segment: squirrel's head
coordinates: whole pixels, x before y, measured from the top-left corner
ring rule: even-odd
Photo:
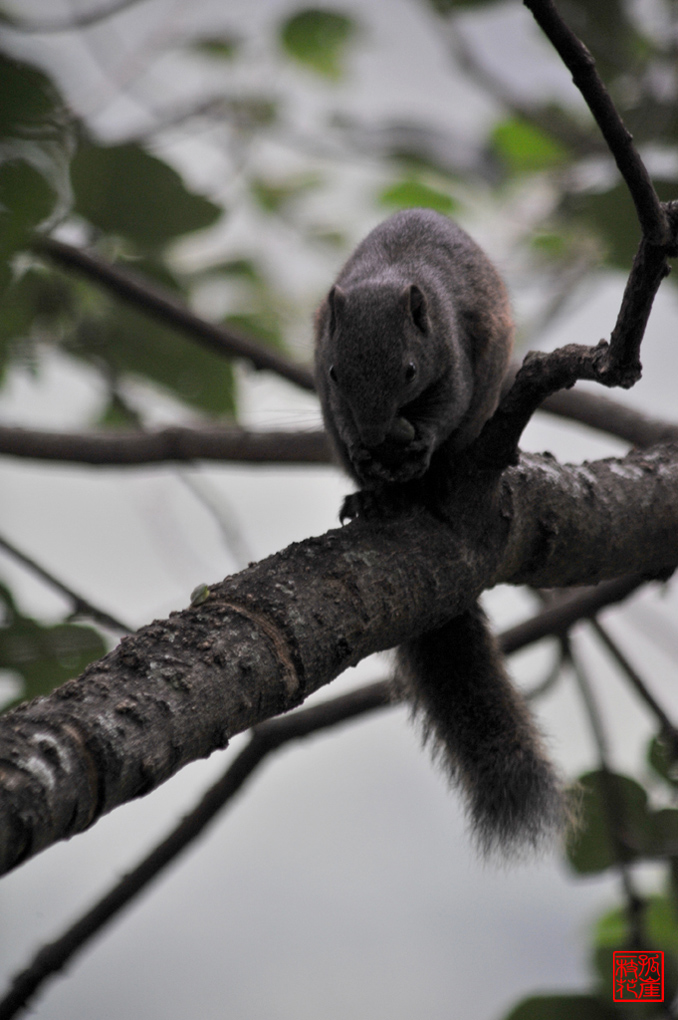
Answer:
[[[426,472],[434,449],[442,442],[464,414],[470,398],[455,392],[454,377],[464,376],[453,363],[453,347],[449,337],[437,337],[425,291],[415,283],[404,284],[369,280],[347,288],[334,285],[320,311],[318,350],[316,355],[318,384],[325,417],[333,426],[358,477],[364,481],[403,482],[420,477]],[[456,403],[456,410],[450,418],[450,408]]]

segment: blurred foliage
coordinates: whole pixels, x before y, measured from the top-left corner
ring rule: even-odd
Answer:
[[[604,771],[595,771],[581,776],[577,784],[580,800],[577,830],[568,847],[568,860],[576,874],[591,875],[647,862],[665,862],[667,867],[666,892],[613,908],[593,923],[591,961],[595,987],[592,994],[538,996],[524,999],[504,1020],[550,1020],[554,1017],[564,1020],[579,1020],[584,1017],[625,1020],[647,1020],[668,1015],[663,1006],[647,1004],[612,1003],[613,951],[642,948],[664,951],[665,1003],[671,1003],[678,991],[678,809],[664,807],[653,808],[647,789],[631,777]],[[676,759],[668,744],[657,736],[648,745],[648,761],[666,786],[665,792],[674,792]],[[642,931],[642,947],[637,944],[637,930]]]
[[[14,60],[5,55],[0,55],[0,139],[14,136],[32,138],[50,136],[63,118],[64,107],[56,88],[47,76],[36,68]]]
[[[127,238],[142,251],[161,248],[180,235],[213,225],[222,210],[210,201],[187,191],[178,173],[164,162],[146,152],[140,145],[132,143],[105,147],[88,144],[81,146],[71,162],[71,179],[75,198],[74,211],[102,232]]]
[[[0,669],[7,670],[21,679],[23,686],[17,701],[31,698],[48,693],[56,686],[81,673],[89,663],[105,654],[106,647],[100,635],[91,627],[70,623],[45,625],[20,613],[8,588],[0,584]]]
[[[335,80],[341,78],[344,72],[343,64],[348,44],[357,31],[356,23],[347,15],[335,11],[315,9],[305,9],[295,14],[285,21],[280,30],[280,38],[284,51],[292,58],[303,66],[324,77]]]
[[[264,211],[270,213],[282,213],[290,202],[301,197],[320,186],[323,180],[320,174],[314,173],[308,173],[274,181],[254,176],[251,182],[252,193],[257,202]]]
[[[378,197],[380,204],[395,210],[412,207],[421,207],[430,208],[446,215],[451,215],[460,204],[453,197],[420,181],[412,179],[407,179],[398,182],[382,190]]]
[[[541,129],[517,117],[513,117],[499,123],[493,131],[491,142],[497,154],[503,161],[508,171],[513,174],[521,174],[548,169],[565,162],[568,156],[567,150],[564,145]]]
[[[190,48],[203,55],[223,60],[232,60],[236,55],[240,45],[240,38],[234,35],[221,35],[217,36],[212,36],[195,39],[190,44]]]
[[[138,311],[96,295],[98,308],[80,316],[73,331],[63,338],[63,348],[99,368],[104,368],[107,378],[118,380],[126,374],[144,378],[170,391],[185,403],[212,415],[231,414],[235,411],[233,372],[230,361],[202,347],[191,348],[182,336]]]

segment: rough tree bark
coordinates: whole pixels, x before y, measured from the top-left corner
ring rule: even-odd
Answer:
[[[361,521],[295,545],[204,591],[190,607],[124,638],[114,651],[47,697],[20,707],[0,720],[0,867],[4,872],[55,841],[87,828],[103,813],[154,788],[187,763],[225,746],[232,735],[290,708],[368,654],[394,646],[412,634],[430,629],[470,605],[481,591],[497,583],[528,583],[541,587],[589,584],[635,571],[650,577],[667,575],[678,562],[678,448],[666,444],[619,459],[562,467],[547,455],[522,457],[518,465],[501,473],[461,471],[450,504],[457,523],[453,530],[420,507],[408,507],[381,521]]]

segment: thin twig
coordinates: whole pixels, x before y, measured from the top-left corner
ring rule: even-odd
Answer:
[[[72,605],[74,613],[88,616],[102,625],[116,631],[132,634],[132,629],[108,613],[98,608],[61,581],[31,558],[21,551],[4,537],[0,536],[0,547],[52,587],[68,598]]]
[[[545,677],[528,690],[522,692],[524,699],[529,702],[536,700],[546,694],[555,684],[562,674],[565,660],[565,651],[563,647],[563,643],[559,641],[559,646],[554,661]]]
[[[572,75],[573,80],[591,111],[633,198],[643,235],[653,244],[666,245],[671,241],[671,233],[665,211],[654,189],[648,172],[633,143],[632,138],[597,72],[592,54],[564,22],[552,0],[524,0],[524,5],[528,8]]]
[[[516,462],[520,436],[535,410],[550,394],[572,386],[580,379],[595,381],[603,385],[631,388],[641,376],[640,347],[656,292],[669,271],[668,258],[678,256],[678,203],[660,203],[646,168],[632,143],[632,139],[597,73],[593,59],[587,49],[563,22],[552,0],[523,0],[570,71],[592,112],[626,182],[635,204],[642,231],[642,236],[629,276],[616,322],[609,341],[602,340],[595,346],[567,345],[550,353],[532,352],[527,355],[511,389],[468,453],[470,461],[479,467],[497,470]]]
[[[647,578],[637,575],[627,575],[620,578],[599,584],[591,588],[579,589],[579,593],[565,596],[527,620],[503,632],[499,639],[503,654],[508,654],[547,636],[564,636],[577,620],[592,618],[603,608],[624,600],[634,591],[647,582]]]
[[[27,34],[48,34],[75,31],[93,26],[139,3],[141,0],[114,0],[112,2],[88,13],[73,16],[67,19],[36,19],[29,21],[4,12],[0,16],[0,23],[7,25],[17,31]]]
[[[630,944],[632,948],[642,948],[645,943],[643,924],[645,903],[635,890],[628,862],[630,848],[624,835],[625,817],[626,812],[616,784],[616,779],[610,764],[608,743],[600,712],[592,688],[578,656],[573,653],[571,643],[566,639],[567,655],[581,695],[597,748],[604,795],[603,802],[609,835],[615,851],[616,865],[619,871],[625,897],[629,924]]]
[[[244,569],[254,558],[248,543],[232,509],[224,495],[215,491],[204,477],[180,468],[175,475],[212,517],[220,532],[224,544],[238,569]]]
[[[98,254],[87,251],[46,236],[34,238],[31,249],[38,255],[45,256],[61,266],[79,273],[127,302],[184,334],[209,349],[223,355],[242,358],[248,361],[258,370],[268,369],[306,390],[314,390],[312,374],[306,366],[296,364],[270,348],[232,329],[210,323],[196,315],[171,292],[107,261]]]
[[[671,745],[674,749],[678,748],[678,730],[667,714],[650,691],[644,681],[606,629],[597,619],[593,618],[590,622],[594,631],[627,677],[644,702],[651,710],[659,722],[664,737],[671,741]]]

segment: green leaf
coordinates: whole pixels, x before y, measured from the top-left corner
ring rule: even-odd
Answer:
[[[580,193],[566,196],[561,207],[563,214],[570,219],[578,220],[599,238],[603,248],[607,264],[628,270],[635,254],[641,236],[635,208],[625,185],[620,184],[606,192],[598,193]]]
[[[638,783],[626,776],[598,771],[581,776],[578,785],[581,796],[580,827],[568,847],[568,859],[574,870],[582,874],[600,872],[616,864],[620,859],[630,861],[643,855],[651,844],[653,833],[653,823],[647,804],[647,793]],[[612,823],[623,843],[619,845],[610,830]]]
[[[57,275],[40,268],[32,268],[12,279],[0,303],[0,379],[7,364],[15,360],[24,361],[27,349],[25,342],[37,332],[49,331],[56,336],[60,331],[62,322],[72,317],[75,298],[71,287]]]
[[[382,190],[377,198],[380,204],[392,208],[400,209],[414,207],[430,208],[448,216],[459,207],[459,203],[448,194],[435,189],[417,180],[404,180]]]
[[[114,392],[110,396],[108,402],[96,421],[97,426],[112,429],[120,428],[124,429],[144,427],[138,413],[125,402],[119,394]]]
[[[221,274],[228,277],[240,278],[260,286],[263,282],[263,277],[259,268],[252,259],[242,258],[238,258],[215,264],[210,266],[209,270],[209,274]]]
[[[307,68],[327,78],[337,80],[343,75],[342,64],[349,41],[354,37],[357,31],[357,24],[346,15],[335,11],[315,9],[307,9],[297,13],[282,24],[280,31],[280,37],[283,48],[289,56]]]
[[[134,143],[106,147],[87,144],[77,152],[71,164],[71,175],[75,198],[75,211],[103,231],[129,238],[143,251],[161,247],[180,235],[211,226],[223,211],[212,202],[187,190],[179,174],[169,166]]]
[[[199,38],[192,41],[189,48],[209,57],[219,59],[232,60],[237,54],[241,40],[235,36],[224,35]]]
[[[678,924],[672,899],[667,896],[653,895],[644,900],[643,928],[649,943],[667,952],[678,953]],[[595,947],[603,949],[622,949],[628,946],[629,935],[628,910],[620,907],[606,913],[596,922],[594,932]]]
[[[621,1015],[613,1006],[593,996],[572,994],[573,995],[550,995],[530,997],[521,1003],[506,1016],[505,1020],[620,1020]]]
[[[517,117],[512,117],[497,125],[491,134],[491,143],[496,153],[503,161],[510,172],[516,174],[542,171],[563,163],[568,157],[567,151],[561,143],[540,129]]]
[[[27,136],[34,138],[41,134],[53,132],[57,113],[63,105],[57,91],[47,76],[32,66],[14,60],[4,54],[0,54],[0,137],[13,136]]]
[[[275,122],[278,114],[278,105],[274,99],[269,96],[253,95],[242,95],[230,97],[227,102],[229,118],[240,130],[252,131],[269,126]]]
[[[21,160],[0,164],[0,291],[9,285],[12,279],[11,260],[16,251],[26,246],[35,227],[48,217],[53,208],[56,198],[55,192],[45,178],[28,163]]]
[[[292,177],[285,180],[272,182],[259,178],[252,179],[250,186],[253,195],[261,207],[268,212],[279,212],[284,205],[308,191],[322,185],[323,179],[319,174],[309,173]]]
[[[48,693],[68,679],[81,673],[87,664],[105,654],[106,648],[100,635],[91,627],[69,623],[47,626],[19,613],[9,590],[0,584],[0,605],[3,615],[3,621],[0,625],[0,668],[13,671],[23,679],[24,685],[19,701]]]
[[[672,809],[663,809],[651,813],[651,838],[647,849],[649,855],[659,858],[678,856],[678,810]]]
[[[673,787],[678,786],[678,763],[669,743],[661,736],[653,736],[647,747],[647,763]]]
[[[279,319],[274,308],[262,308],[254,312],[228,315],[224,322],[274,348],[283,349],[284,345]]]
[[[76,328],[75,334],[64,345],[72,353],[88,361],[106,365],[113,379],[130,373],[156,383],[186,403],[212,415],[235,414],[235,386],[232,365],[228,359],[191,343],[177,333],[128,307],[105,303],[98,316],[85,316]]]

